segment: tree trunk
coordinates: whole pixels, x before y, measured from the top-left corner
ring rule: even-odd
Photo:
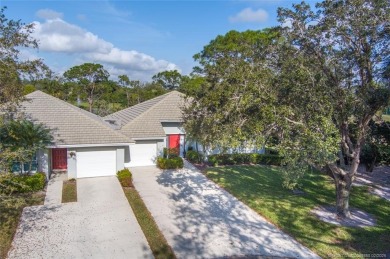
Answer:
[[[93,102],[93,99],[92,98],[88,98],[89,108],[89,112],[93,113],[92,112]]]
[[[349,201],[350,193],[355,174],[357,170],[357,166],[359,162],[359,159],[354,159],[351,166],[349,170],[347,171],[339,167],[334,164],[327,165],[328,171],[333,179],[334,179],[336,191],[336,213],[337,217],[342,218],[350,218],[351,216],[349,206]]]
[[[342,176],[338,174],[337,173],[335,178],[336,196],[336,211],[337,217],[342,218],[350,218],[351,214],[350,215],[349,204],[349,200],[352,183],[352,178],[348,172],[346,175]]]

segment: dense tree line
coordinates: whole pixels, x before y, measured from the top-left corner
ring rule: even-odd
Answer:
[[[142,82],[138,80],[132,80],[126,75],[122,75],[118,76],[117,80],[112,80],[107,70],[101,64],[85,63],[84,64],[72,67],[62,75],[56,75],[50,71],[46,77],[33,80],[23,80],[24,87],[23,94],[27,94],[36,90],[40,90],[51,95],[61,99],[99,115],[103,116],[134,105],[166,93],[172,90],[178,90],[186,93],[191,91],[191,89],[199,85],[199,78],[195,76],[187,76],[181,75],[177,70],[160,72],[153,77],[153,81],[149,82]]]

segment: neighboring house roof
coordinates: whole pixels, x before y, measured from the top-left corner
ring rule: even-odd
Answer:
[[[166,94],[128,108],[117,112],[105,117],[106,120],[117,120],[121,122],[122,126],[119,131],[124,135],[134,139],[139,138],[165,137],[165,133],[161,122],[182,122],[182,111],[181,109],[184,103],[184,94],[176,91],[173,91]]]
[[[26,95],[26,101],[21,103],[20,110],[32,119],[44,124],[49,128],[52,129],[56,145],[71,145],[94,144],[113,144],[128,143],[132,142],[129,138],[121,134],[113,129],[98,116],[45,93],[38,91],[33,92],[33,93]]]

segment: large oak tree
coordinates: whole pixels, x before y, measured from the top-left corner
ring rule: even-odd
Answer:
[[[286,179],[295,179],[309,166],[324,170],[334,179],[336,188],[336,204],[338,217],[349,217],[349,197],[352,184],[358,167],[361,150],[369,130],[368,124],[374,115],[389,103],[390,89],[388,77],[390,14],[388,1],[383,0],[371,1],[357,0],[345,1],[341,0],[335,1],[326,0],[316,5],[315,12],[305,3],[294,5],[292,9],[279,9],[279,20],[285,24],[290,25],[279,30],[280,34],[272,30],[239,33],[233,31],[210,42],[195,58],[202,65],[195,70],[207,78],[201,89],[194,94],[185,110],[185,126],[190,135],[208,145],[238,146],[250,142],[265,143],[271,136],[277,139],[276,145],[285,159]]]

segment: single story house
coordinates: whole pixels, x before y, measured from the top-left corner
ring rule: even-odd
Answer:
[[[27,95],[25,101],[21,103],[20,110],[31,120],[42,123],[52,130],[54,138],[54,144],[37,153],[38,170],[47,173],[58,170],[67,170],[69,178],[77,178],[115,175],[117,171],[127,167],[154,165],[157,157],[162,154],[164,147],[177,148],[183,157],[185,147],[185,133],[182,127],[182,114],[181,109],[184,95],[176,91],[171,92],[120,111],[103,118],[40,91],[36,91]]]

